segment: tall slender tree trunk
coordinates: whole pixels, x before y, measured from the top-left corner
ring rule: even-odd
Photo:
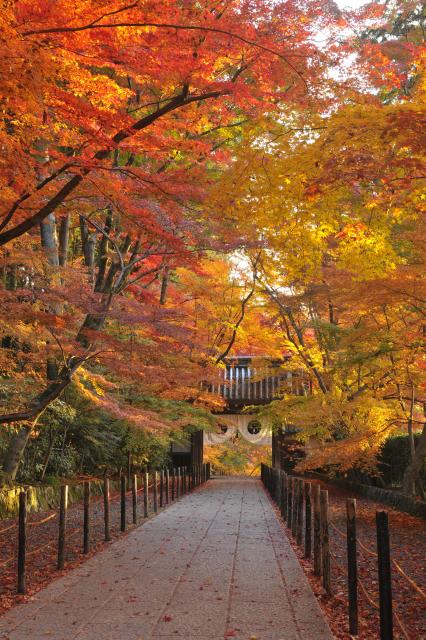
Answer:
[[[69,238],[70,224],[70,215],[68,214],[61,219],[59,237],[59,265],[63,267],[67,265],[68,257]]]
[[[55,214],[51,213],[40,223],[41,243],[47,257],[49,264],[53,266],[59,266],[59,256]]]
[[[55,214],[51,212],[40,224],[40,228],[41,244],[46,255],[49,264],[53,267],[58,267],[60,263],[58,241],[56,227],[56,221]],[[48,380],[52,380],[56,379],[58,372],[58,366],[55,358],[48,355],[46,365],[46,375]],[[62,306],[56,303],[52,308],[53,312],[58,315],[62,313]]]
[[[20,461],[28,442],[33,427],[28,425],[20,428],[17,434],[13,436],[8,449],[5,455],[2,473],[4,479],[8,481],[14,481],[18,470]]]
[[[163,273],[161,287],[160,295],[160,299],[159,301],[160,305],[164,305],[166,302],[167,296],[167,292],[169,280],[169,267],[165,266]]]

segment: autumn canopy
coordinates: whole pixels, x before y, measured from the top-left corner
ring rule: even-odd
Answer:
[[[184,428],[212,428],[217,401],[207,389],[220,377],[225,356],[246,353],[277,358],[291,354],[286,364],[306,379],[307,395],[284,397],[268,408],[277,423],[298,424],[303,442],[313,437],[323,444],[301,463],[310,468],[360,469],[374,474],[379,449],[390,436],[409,433],[411,456],[404,479],[404,490],[422,492],[421,471],[426,450],[425,405],[426,274],[423,254],[426,239],[424,21],[421,1],[366,2],[362,8],[345,11],[334,0],[134,0],[3,0],[1,13],[0,232],[1,278],[0,351],[0,445],[4,478],[44,473],[61,441],[63,462],[69,452],[69,467],[55,469],[63,475],[72,471],[80,448],[89,450],[85,465],[107,464],[115,446],[145,457]]]

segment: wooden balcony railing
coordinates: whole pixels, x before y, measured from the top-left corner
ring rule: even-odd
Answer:
[[[275,363],[268,365],[263,362],[258,367],[252,358],[232,358],[227,360],[226,367],[223,372],[223,383],[212,385],[209,391],[221,396],[230,404],[266,404],[287,394],[300,395],[303,391],[301,379],[296,373],[289,371],[280,371],[279,365]]]

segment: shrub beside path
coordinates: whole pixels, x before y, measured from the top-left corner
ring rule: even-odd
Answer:
[[[34,596],[31,602],[17,606],[0,618],[0,640],[141,640],[183,638],[190,640],[234,638],[241,640],[332,640],[332,635],[306,578],[259,481],[245,478],[223,478],[213,480],[175,503],[65,576],[58,579]]]

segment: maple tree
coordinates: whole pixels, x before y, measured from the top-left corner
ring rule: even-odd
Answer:
[[[132,422],[153,428],[170,428],[170,424],[120,398],[122,386],[144,384],[152,394],[167,393],[194,402],[200,394],[199,381],[209,379],[208,360],[216,354],[214,344],[204,344],[182,302],[182,287],[176,286],[179,269],[196,269],[200,256],[230,251],[251,241],[238,235],[204,205],[208,189],[231,160],[228,148],[239,140],[244,124],[284,103],[297,105],[314,99],[325,58],[309,38],[330,16],[319,11],[320,3],[216,2],[96,2],[89,0],[32,3],[24,1],[2,3],[2,127],[0,244],[3,258],[2,336],[1,366],[4,372],[2,424],[22,425],[11,440],[4,464],[4,475],[14,477],[23,451],[39,418],[75,379],[85,395],[100,407]]]
[[[288,396],[266,409],[288,424],[297,425],[308,446],[308,455],[298,468],[336,468],[344,472],[354,467],[370,473],[377,471],[376,459],[384,440],[405,427],[410,438],[412,459],[403,481],[404,491],[424,493],[419,474],[425,458],[426,432],[424,425],[425,380],[424,353],[425,273],[421,247],[424,242],[424,51],[418,2],[398,12],[393,5],[386,16],[384,5],[364,10],[370,23],[361,40],[360,53],[354,65],[365,82],[375,82],[376,90],[359,91],[364,81],[347,79],[341,103],[327,113],[292,112],[260,121],[249,134],[247,146],[218,187],[215,196],[241,233],[254,226],[265,247],[259,268],[258,294],[284,348],[293,353],[288,367],[301,371],[307,382],[305,396]],[[371,17],[378,16],[381,29],[371,29]],[[395,22],[406,38],[395,41]],[[412,433],[422,431],[416,447]]]
[[[0,71],[2,85],[0,235],[3,274],[0,324],[1,424],[10,426],[2,474],[14,479],[27,442],[44,428],[43,415],[71,385],[95,408],[129,424],[163,434],[191,424],[207,425],[209,410],[221,411],[220,400],[207,391],[227,355],[246,352],[277,357],[292,352],[290,367],[303,372],[307,396],[285,398],[270,408],[283,420],[299,424],[307,441],[312,436],[322,441],[302,465],[374,469],[376,455],[388,434],[405,427],[410,435],[412,460],[403,483],[406,491],[422,491],[419,473],[426,445],[426,429],[415,447],[413,432],[424,423],[424,268],[422,252],[426,229],[424,219],[424,22],[419,2],[371,3],[358,12],[340,13],[334,2],[249,0],[132,2],[80,0],[76,2],[3,1]]]

